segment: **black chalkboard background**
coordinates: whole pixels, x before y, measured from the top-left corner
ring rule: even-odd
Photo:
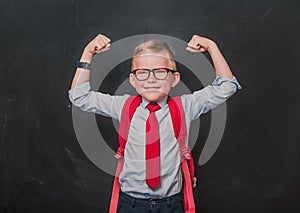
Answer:
[[[300,107],[299,65],[300,11],[300,2],[295,0],[244,0],[180,1],[156,1],[134,0],[129,1],[37,0],[0,0],[0,56],[1,60],[0,95],[1,134],[0,145],[0,213],[44,212],[100,213],[108,211],[113,178],[92,164],[82,151],[77,141],[72,124],[72,112],[67,94],[74,72],[74,60],[80,57],[83,48],[89,40],[99,33],[107,35],[114,41],[133,35],[153,33],[169,35],[187,41],[195,34],[203,35],[211,38],[217,42],[230,64],[235,75],[244,87],[227,102],[227,123],[221,145],[212,159],[203,166],[197,166],[196,170],[200,181],[195,196],[198,212],[206,213],[217,212],[300,212],[300,139],[299,135]],[[197,144],[193,151],[198,158],[203,145]],[[211,118],[208,114],[202,117],[204,123]]]

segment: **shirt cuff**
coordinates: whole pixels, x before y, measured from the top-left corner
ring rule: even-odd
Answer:
[[[71,89],[68,91],[70,100],[75,100],[77,98],[82,96],[83,95],[84,95],[89,92],[90,88],[90,82],[88,81],[76,86],[75,88]]]
[[[230,80],[230,79],[223,77],[219,76],[218,75],[214,81],[213,81],[212,85],[216,86],[220,86],[221,84],[225,82],[229,82],[238,89],[242,89],[241,85],[239,83],[235,77],[235,76],[232,77],[234,78]]]

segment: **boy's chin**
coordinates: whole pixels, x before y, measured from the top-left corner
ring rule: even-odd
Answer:
[[[156,93],[152,94],[154,93],[143,93],[145,94],[140,94],[144,99],[150,102],[159,102],[161,100],[165,97],[166,97],[166,94]]]

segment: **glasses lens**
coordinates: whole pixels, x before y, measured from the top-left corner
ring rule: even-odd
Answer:
[[[135,74],[137,79],[140,80],[146,80],[148,78],[149,74],[149,70],[148,70],[138,69],[140,70],[136,70]]]
[[[162,68],[158,69],[155,69],[154,72],[155,77],[160,80],[164,80],[167,76],[168,72],[166,69]]]

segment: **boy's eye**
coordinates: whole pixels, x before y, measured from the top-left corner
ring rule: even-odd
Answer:
[[[136,74],[141,75],[148,75],[148,72],[150,71],[146,70],[138,70],[137,69]]]
[[[164,69],[159,69],[155,70],[155,73],[160,74],[164,74],[162,73],[168,72]]]

